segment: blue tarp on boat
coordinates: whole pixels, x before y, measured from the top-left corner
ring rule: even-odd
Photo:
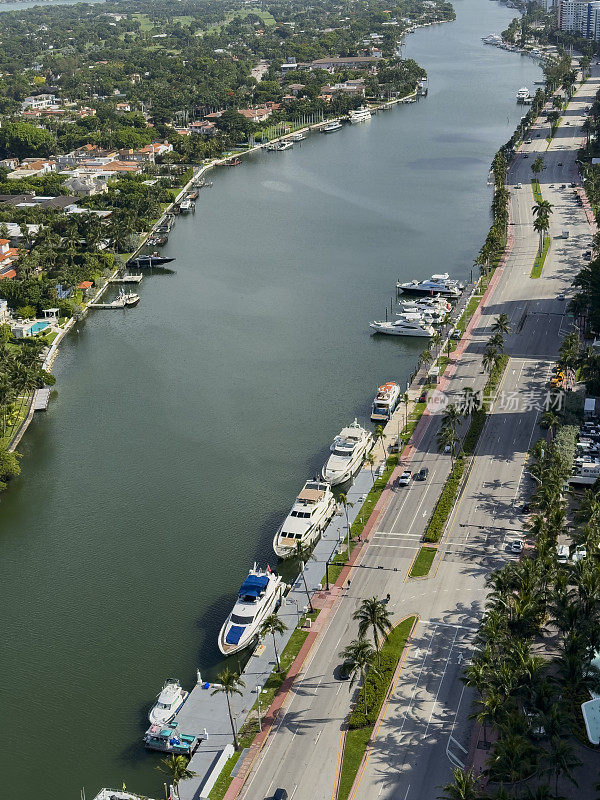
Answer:
[[[226,643],[234,645],[238,643],[246,627],[233,625],[229,630],[226,636]]]
[[[268,576],[249,575],[241,586],[239,593],[239,597],[250,596],[256,598],[265,589],[269,582]]]

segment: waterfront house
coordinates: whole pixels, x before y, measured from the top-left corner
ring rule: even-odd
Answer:
[[[353,57],[333,57],[313,60],[310,66],[314,69],[321,69],[328,70],[333,72],[337,69],[363,69],[375,66],[380,59],[374,56],[355,56]]]
[[[65,180],[64,185],[67,190],[72,194],[82,197],[86,197],[106,192],[108,189],[108,183],[109,177],[106,173],[97,171],[91,172],[86,172],[84,168],[78,170],[74,170],[72,175]]]
[[[265,121],[270,116],[272,112],[272,108],[262,107],[264,108],[246,109],[238,109],[238,113],[240,114],[250,121],[256,123],[260,123]]]
[[[38,159],[24,159],[21,163],[19,167],[14,170],[7,175],[7,179],[14,180],[37,177],[44,175],[56,170],[56,162]]]
[[[16,269],[13,267],[18,257],[18,249],[11,247],[11,242],[7,239],[0,239],[0,279],[11,279],[17,276]]]

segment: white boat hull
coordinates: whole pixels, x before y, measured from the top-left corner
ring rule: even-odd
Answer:
[[[303,549],[310,547],[317,541],[323,531],[329,523],[335,511],[335,499],[332,497],[330,501],[321,514],[318,519],[314,520],[303,535],[301,539],[296,539],[293,546],[289,545],[285,546],[280,543],[280,536],[281,528],[274,537],[273,544],[273,549],[276,555],[281,559],[285,559],[293,557],[297,554],[297,544]]]
[[[244,626],[244,631],[236,643],[230,643],[226,641],[227,633],[231,624],[233,625],[238,624],[231,621],[231,613],[227,618],[220,631],[218,638],[218,647],[222,654],[227,655],[231,655],[240,651],[254,644],[260,634],[260,628],[265,618],[269,616],[275,609],[281,598],[284,586],[281,578],[277,577],[277,581],[272,590],[262,603],[260,608],[255,615],[252,623]]]
[[[387,335],[411,337],[429,338],[434,335],[435,332],[430,328],[408,328],[392,327],[389,323],[386,327],[385,323],[378,323],[374,322],[369,325],[375,332]]]
[[[366,441],[363,447],[359,448],[351,460],[349,460],[343,471],[327,469],[331,459],[331,456],[327,463],[322,470],[322,476],[324,480],[332,486],[336,486],[344,483],[354,476],[361,467],[364,461],[366,454],[372,445],[372,438]]]

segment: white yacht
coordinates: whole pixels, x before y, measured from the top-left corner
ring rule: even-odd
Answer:
[[[397,316],[403,316],[409,319],[420,319],[428,324],[434,325],[438,325],[442,323],[446,316],[446,312],[439,311],[434,308],[423,308],[415,304],[408,303],[402,305],[401,311],[396,313]]]
[[[484,44],[495,45],[502,45],[503,41],[501,36],[497,34],[491,34],[487,36],[481,38]]]
[[[336,502],[330,487],[329,483],[312,480],[306,482],[298,496],[290,512],[275,536],[273,543],[273,548],[278,557],[283,559],[296,555],[298,543],[302,548],[309,547],[314,544],[333,516]]]
[[[231,613],[221,628],[218,639],[218,645],[221,652],[226,655],[235,653],[254,643],[259,634],[261,624],[275,609],[280,602],[284,585],[280,576],[271,571],[269,567],[264,571],[257,569],[256,562],[239,590],[238,597]]]
[[[293,142],[291,141],[281,141],[278,147],[278,151],[284,151],[293,148]]]
[[[439,311],[445,313],[449,312],[453,309],[451,303],[438,295],[431,297],[422,296],[400,301],[401,305],[405,307],[411,306],[415,306],[420,309],[424,310]]]
[[[516,98],[518,103],[520,102],[523,103],[531,96],[527,87],[522,87],[518,90]]]
[[[186,199],[180,202],[180,209],[181,213],[186,213],[191,209],[192,205],[192,201],[188,199]]]
[[[448,273],[432,275],[430,279],[423,281],[419,281],[415,280],[403,283],[397,282],[397,289],[406,294],[425,295],[431,296],[438,295],[454,298],[459,297],[465,285],[455,280],[451,280]]]
[[[333,486],[343,483],[353,476],[361,466],[367,453],[371,449],[373,442],[371,434],[358,423],[356,418],[351,425],[343,429],[335,438],[330,448],[331,454],[322,471],[323,479]]]
[[[331,133],[341,129],[343,125],[338,121],[334,121],[330,123],[321,128],[321,133]]]
[[[288,137],[291,141],[295,142],[299,142],[303,141],[307,138],[305,134],[301,132],[297,132],[292,134]]]
[[[348,115],[350,123],[355,124],[371,119],[371,112],[368,108],[363,106],[358,109],[350,111]]]
[[[377,388],[377,393],[373,401],[371,412],[371,420],[376,421],[382,420],[386,421],[390,419],[400,399],[400,387],[398,383],[390,381]]]
[[[425,337],[430,338],[435,334],[435,329],[420,318],[418,319],[412,319],[406,315],[400,315],[395,321],[375,321],[370,324],[371,329],[378,333],[397,336]]]
[[[158,696],[156,704],[152,708],[149,713],[149,720],[152,725],[164,725],[170,721],[179,710],[187,698],[189,693],[183,690],[178,680],[174,679],[167,679],[162,690]]]

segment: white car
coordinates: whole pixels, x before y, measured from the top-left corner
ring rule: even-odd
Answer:
[[[518,189],[522,189],[522,183],[517,183],[515,188]]]
[[[511,544],[510,548],[512,553],[520,554],[524,548],[524,544],[523,540],[519,539],[515,539]]]
[[[398,485],[404,486],[408,486],[411,482],[412,472],[408,470],[402,473],[398,479]]]
[[[566,564],[568,560],[569,556],[569,546],[562,544],[564,545],[557,545],[556,549],[557,553],[557,562],[560,564]]]
[[[571,560],[574,564],[584,559],[587,558],[587,549],[583,546],[577,546]]]

